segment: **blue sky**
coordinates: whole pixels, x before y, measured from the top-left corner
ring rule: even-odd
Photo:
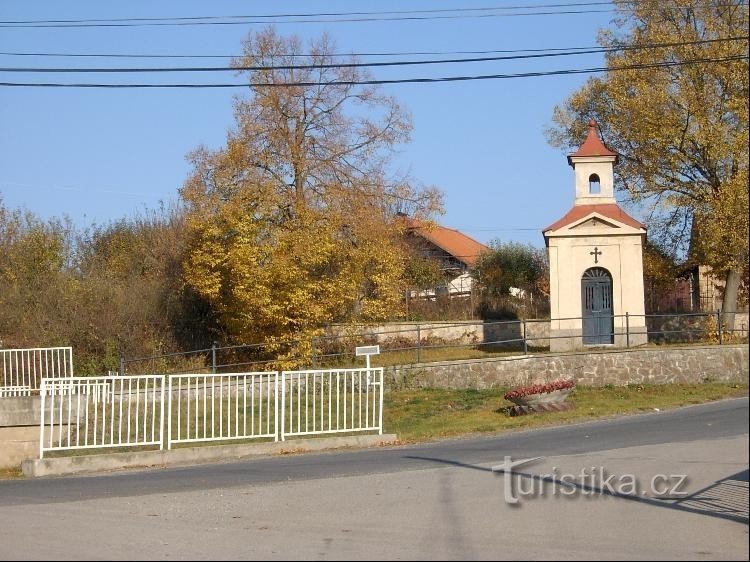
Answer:
[[[173,199],[190,171],[185,155],[200,144],[219,148],[233,123],[231,97],[244,94],[242,89],[97,89],[0,87],[0,196],[8,208],[24,207],[44,217],[67,215],[80,225],[116,220]],[[402,149],[398,164],[420,182],[439,187],[445,194],[445,213],[438,222],[463,231],[482,242],[515,240],[543,247],[541,229],[562,216],[574,201],[573,173],[562,153],[548,145],[543,134],[555,107],[586,80],[588,74],[444,83],[390,85],[382,87],[411,112],[414,123],[413,141]],[[276,23],[277,31],[310,39],[328,31],[341,53],[486,51],[596,46],[597,29],[608,26],[613,14],[611,4],[569,8],[591,13],[360,22]],[[551,1],[473,2],[446,1],[378,2],[310,1],[244,2],[219,0],[210,3],[193,1],[121,2],[1,1],[0,21],[210,16],[506,7],[564,3]],[[263,27],[256,24],[187,26],[0,29],[0,52],[24,52],[154,54],[238,54],[247,32]],[[534,60],[506,61],[371,70],[375,78],[432,77],[526,72],[603,66],[602,54]],[[222,59],[122,59],[43,57],[0,55],[1,67],[39,67],[220,65]],[[176,79],[165,75],[142,75],[132,78],[115,75],[35,74],[1,71],[0,82],[167,81]],[[206,76],[180,75],[179,81],[241,81],[230,73]],[[362,60],[392,60],[396,57],[382,56]],[[565,8],[544,8],[536,11],[560,11]],[[423,55],[411,59],[444,57]],[[498,10],[473,13],[497,14]]]

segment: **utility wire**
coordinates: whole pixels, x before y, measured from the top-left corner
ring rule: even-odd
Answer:
[[[57,23],[88,23],[158,21],[237,19],[287,17],[329,17],[352,16],[383,15],[393,15],[439,13],[472,12],[483,12],[499,10],[548,8],[563,7],[576,7],[598,5],[611,5],[610,0],[580,3],[546,4],[506,6],[434,9],[387,11],[329,12],[274,14],[258,15],[193,16],[173,17],[138,18],[77,19],[57,20],[38,20],[0,21],[0,23],[17,24],[42,23],[46,24]]]
[[[42,20],[0,21],[0,28],[80,28],[103,27],[148,27],[226,25],[271,24],[302,23],[355,23],[385,21],[421,21],[534,16],[571,15],[612,12],[616,10],[615,4],[632,4],[627,0],[616,0],[612,2],[599,2],[526,5],[485,8],[466,8],[435,10],[376,12],[351,12],[304,14],[276,14],[272,15],[175,17],[165,18],[134,18],[90,20]],[[711,7],[732,7],[743,6],[747,3],[743,0],[737,3],[712,4]],[[511,12],[507,10],[536,10],[552,8],[575,8],[583,8],[574,10],[569,9],[544,11]],[[480,11],[489,11],[505,10],[500,13],[474,13]],[[609,6],[604,9],[590,9],[589,6]],[[460,14],[455,12],[473,12]],[[423,15],[429,13],[434,15]]]
[[[379,80],[342,81],[338,80],[323,82],[298,82],[231,83],[194,84],[126,84],[62,83],[30,83],[0,82],[0,86],[9,87],[65,87],[88,88],[223,88],[258,87],[313,87],[323,85],[343,85],[348,86],[417,83],[430,83],[498,79],[505,79],[593,73],[626,70],[638,70],[656,68],[664,68],[708,63],[727,62],[741,60],[748,60],[748,55],[738,55],[729,57],[696,59],[674,62],[660,62],[656,63],[628,65],[619,67],[603,67],[580,69],[572,69],[504,74],[469,76],[458,76],[434,78],[415,78]]]
[[[523,5],[485,8],[467,8],[403,11],[344,12],[285,14],[181,17],[155,18],[90,19],[74,20],[40,20],[0,21],[0,27],[11,28],[71,28],[94,27],[135,27],[221,25],[238,25],[280,23],[348,23],[382,21],[419,21],[549,15],[604,13],[614,11],[612,2],[587,2],[580,3]],[[551,8],[566,8],[561,10],[525,12],[512,12],[508,10],[547,10]],[[607,6],[607,9],[590,9],[589,6]],[[573,10],[567,8],[582,8]]]
[[[745,37],[713,39],[688,42],[678,42],[655,44],[640,46],[630,46],[598,48],[580,51],[484,57],[449,59],[440,59],[409,61],[396,61],[336,63],[331,63],[307,65],[269,65],[247,66],[199,67],[161,67],[139,68],[71,68],[49,67],[45,68],[35,67],[0,67],[0,72],[39,73],[136,73],[167,72],[219,72],[293,70],[310,70],[344,68],[380,67],[467,63],[545,58],[589,54],[596,54],[635,50],[653,49],[680,46],[697,45],[736,41],[747,41],[750,36]]]
[[[36,28],[117,27],[171,26],[260,24],[271,23],[348,23],[355,22],[429,20],[526,16],[600,13],[613,12],[617,4],[632,4],[633,0],[612,0],[614,1],[579,2],[464,8],[390,11],[301,13],[181,17],[47,20],[32,20],[0,21],[0,27],[32,27]],[[715,7],[734,7],[747,4],[744,0],[733,3],[711,5]],[[542,11],[512,12],[510,10],[547,10],[561,7],[564,10]],[[590,8],[607,6],[605,10]],[[569,8],[585,8],[575,10]]]
[[[565,51],[588,50],[602,48],[597,46],[550,48],[528,49],[484,50],[464,51],[428,51],[396,52],[332,53],[327,55],[334,58],[339,57],[399,56],[473,55],[509,53],[558,52]],[[215,58],[223,59],[232,58],[243,58],[245,54],[218,55],[196,54],[155,54],[79,53],[31,52],[0,52],[0,56],[34,56],[57,57],[128,58]],[[289,54],[271,55],[270,58],[311,58],[319,55],[304,53],[297,54],[287,53]]]

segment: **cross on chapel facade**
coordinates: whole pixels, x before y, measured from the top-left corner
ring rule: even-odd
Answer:
[[[646,235],[646,227],[623,211],[614,199],[614,168],[619,156],[603,144],[598,134],[595,121],[591,120],[586,139],[577,151],[568,156],[568,164],[574,168],[575,197],[572,209],[562,218],[543,230],[550,263],[550,304],[551,308],[550,351],[562,351],[599,346],[625,347],[646,343],[642,248]]]

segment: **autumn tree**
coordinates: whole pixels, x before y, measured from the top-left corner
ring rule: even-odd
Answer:
[[[684,274],[684,268],[678,266],[668,252],[656,245],[653,241],[647,240],[642,248],[644,288],[646,300],[646,312],[663,312],[664,301],[672,294],[679,283],[680,273]],[[690,306],[690,302],[667,302],[666,306],[670,309],[684,310],[684,306]]]
[[[182,280],[182,265],[187,245],[187,236],[183,209],[175,205],[168,205],[154,210],[146,211],[103,225],[90,227],[79,233],[77,241],[77,265],[74,273],[77,280],[76,298],[78,310],[74,311],[80,333],[75,337],[79,348],[86,348],[108,362],[108,368],[116,368],[120,353],[132,358],[166,353],[181,349],[203,348],[210,344],[217,328],[207,306]]]
[[[710,265],[714,272],[725,277],[723,308],[726,323],[732,327],[740,278],[747,273],[748,255],[748,4],[737,0],[722,2],[699,2],[690,0],[616,2],[618,13],[612,29],[600,32],[599,43],[609,50],[605,59],[609,70],[603,76],[592,78],[562,105],[555,108],[549,136],[551,143],[568,150],[581,144],[589,118],[597,120],[605,143],[620,154],[620,164],[616,169],[616,186],[635,204],[647,210],[649,235],[676,257]]]
[[[481,306],[484,315],[503,315],[501,310],[512,302],[509,297],[512,289],[519,291],[530,304],[535,302],[538,304],[548,302],[549,294],[549,269],[546,251],[527,244],[515,242],[503,242],[496,240],[490,243],[491,251],[480,256],[478,263],[472,274],[477,281],[482,301]],[[535,309],[533,305],[527,308]]]
[[[65,313],[70,300],[70,293],[75,287],[69,271],[74,251],[72,226],[69,221],[62,219],[43,220],[28,211],[7,209],[0,198],[0,337],[1,347],[38,347],[40,342],[49,342],[48,345],[67,345],[65,334],[58,330],[60,326],[70,322]]]
[[[67,219],[43,219],[28,211],[7,209],[0,199],[0,347],[24,347],[73,346],[77,374],[102,374],[118,368],[120,354],[125,353],[129,358],[176,351],[181,348],[205,347],[214,327],[210,311],[202,300],[182,283],[181,270],[186,238],[182,210],[175,207],[165,207],[103,225],[76,227]]]
[[[309,340],[325,323],[351,320],[383,320],[400,307],[404,261],[395,214],[404,211],[423,215],[439,210],[439,193],[434,189],[422,189],[391,172],[394,148],[408,140],[412,123],[400,104],[373,87],[362,84],[368,76],[360,67],[343,65],[327,36],[311,42],[307,51],[297,37],[282,37],[271,28],[248,36],[244,44],[244,55],[233,64],[248,80],[248,95],[235,99],[235,127],[229,132],[226,146],[217,150],[198,149],[190,156],[195,170],[180,192],[188,208],[188,224],[193,240],[184,278],[216,310],[230,340],[277,342],[286,339]]]

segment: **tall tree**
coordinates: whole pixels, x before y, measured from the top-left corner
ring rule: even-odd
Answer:
[[[235,127],[229,132],[226,147],[213,151],[200,148],[191,155],[194,171],[180,192],[188,207],[188,227],[194,239],[185,272],[185,280],[216,309],[231,339],[273,342],[291,338],[307,341],[324,323],[351,319],[380,320],[399,307],[404,260],[394,217],[397,211],[429,214],[441,208],[438,190],[414,187],[407,178],[394,176],[391,164],[395,147],[409,139],[412,122],[395,100],[362,83],[368,76],[357,66],[334,66],[339,60],[332,42],[325,36],[311,43],[307,52],[298,38],[279,36],[271,27],[246,38],[243,56],[233,64],[249,78],[249,96],[235,99]]]
[[[690,0],[616,2],[618,14],[611,30],[600,31],[599,44],[612,50],[606,55],[608,72],[601,77],[594,77],[553,112],[554,126],[547,131],[551,143],[567,149],[580,145],[588,118],[597,119],[604,141],[621,155],[621,163],[616,170],[616,184],[635,203],[649,209],[649,235],[656,238],[662,247],[671,248],[675,256],[710,265],[714,272],[726,278],[723,308],[726,323],[732,326],[740,277],[747,274],[748,252],[748,40],[748,4],[739,0],[712,2]]]

